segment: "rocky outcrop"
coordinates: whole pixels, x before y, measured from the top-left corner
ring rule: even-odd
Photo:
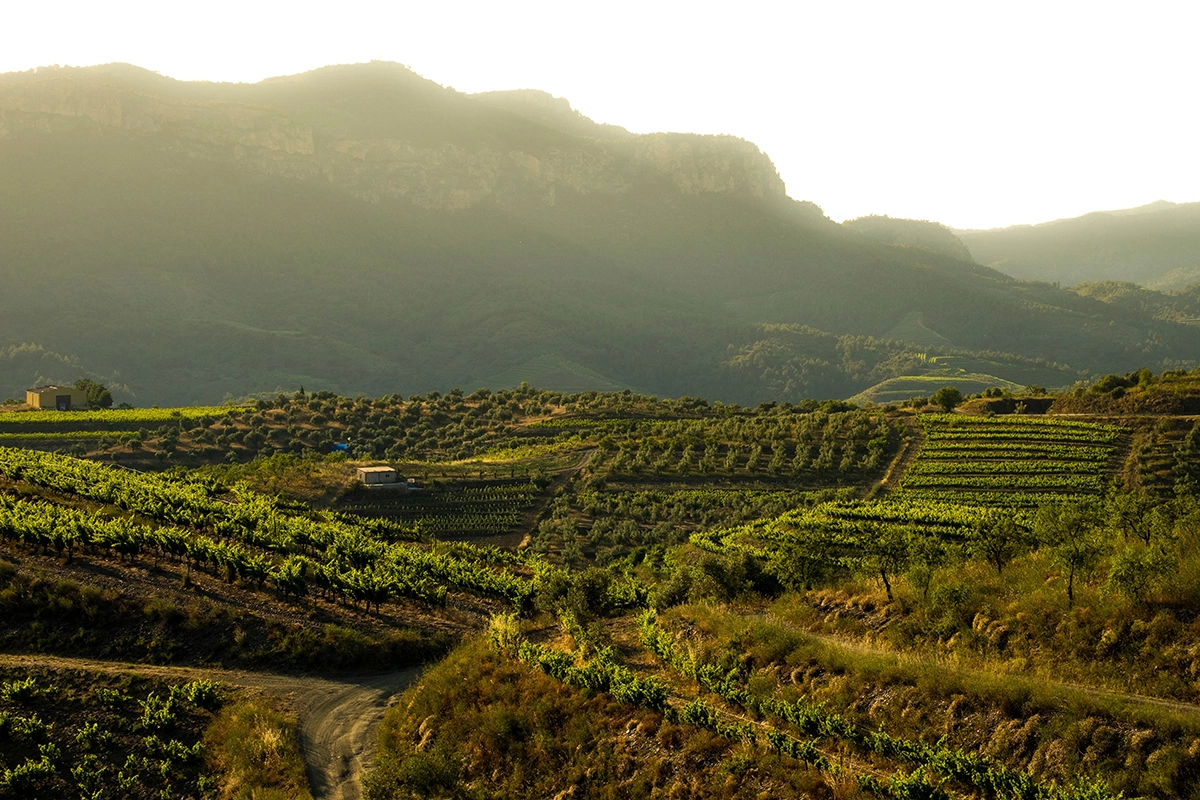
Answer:
[[[760,198],[781,198],[786,195],[785,187],[770,159],[752,143],[732,136],[707,136],[683,134],[650,134],[635,138],[632,142],[635,165],[653,170],[657,175],[668,178],[682,194],[737,193]]]
[[[784,199],[785,187],[769,158],[753,144],[734,137],[681,134],[628,135],[606,140],[583,136],[560,139],[568,144],[530,144],[514,150],[487,144],[420,146],[404,139],[314,135],[313,127],[270,105],[172,96],[125,84],[102,71],[62,69],[6,76],[0,83],[0,140],[27,133],[50,134],[82,129],[102,134],[120,133],[144,140],[148,146],[180,152],[190,157],[231,162],[253,174],[301,179],[322,179],[365,200],[400,198],[423,208],[457,210],[485,203],[500,205],[555,205],[565,194],[625,194],[640,185],[669,186],[682,195],[717,193],[764,199]],[[547,95],[546,114],[575,113],[566,102]],[[475,103],[473,99],[445,90],[454,102]],[[523,94],[519,102],[538,106]],[[160,79],[167,88],[175,82]]]

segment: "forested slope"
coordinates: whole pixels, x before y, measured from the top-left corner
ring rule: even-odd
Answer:
[[[743,139],[675,134],[632,136],[523,102],[468,97],[425,80],[396,64],[337,67],[253,85],[185,84],[125,65],[0,75],[0,219],[6,285],[0,308],[0,346],[34,344],[63,357],[34,371],[49,381],[89,374],[128,389],[119,398],[143,404],[210,401],[225,395],[299,388],[373,394],[475,385],[539,359],[580,366],[570,385],[624,386],[665,395],[692,394],[743,402],[849,396],[903,370],[924,347],[878,342],[863,349],[864,336],[880,337],[912,313],[958,349],[1002,352],[1103,372],[1189,361],[1200,351],[1200,329],[1045,285],[1026,284],[948,254],[873,240],[829,221],[814,204],[790,200],[768,157]],[[24,368],[0,376],[15,384],[0,394],[18,394],[32,378]]]

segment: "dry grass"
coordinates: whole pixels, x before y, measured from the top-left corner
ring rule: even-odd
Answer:
[[[251,695],[224,707],[205,733],[204,740],[209,769],[218,777],[218,796],[220,800],[312,800],[304,761],[298,741],[296,717],[281,707],[278,700],[259,695]]]

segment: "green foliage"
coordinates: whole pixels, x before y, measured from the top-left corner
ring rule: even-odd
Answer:
[[[1044,506],[1038,510],[1034,524],[1034,533],[1038,540],[1045,544],[1067,574],[1067,593],[1069,605],[1074,603],[1074,586],[1076,577],[1089,571],[1096,565],[1104,551],[1105,543],[1099,534],[1097,512],[1093,504],[1078,501]]]
[[[756,749],[718,737],[709,730],[671,721],[663,712],[619,701],[606,691],[568,686],[537,667],[500,654],[479,640],[465,644],[445,661],[427,671],[418,684],[390,708],[381,726],[376,766],[366,777],[366,797],[375,800],[467,794],[479,798],[552,797],[563,792],[582,797],[649,797],[679,792],[700,800],[730,796],[731,780],[738,784],[733,796],[754,797],[763,791],[774,797],[812,796],[830,786],[820,773],[796,768],[796,762],[774,750]]]
[[[218,487],[198,481],[179,481],[155,475],[139,474],[61,456],[0,448],[0,474],[109,503],[159,520],[198,529],[208,527],[232,542],[165,526],[153,528],[93,512],[0,497],[0,535],[69,554],[76,547],[103,547],[130,559],[148,549],[260,585],[275,574],[280,591],[294,591],[298,586],[295,560],[281,572],[255,549],[284,556],[304,556],[318,586],[371,607],[394,597],[413,597],[435,603],[444,602],[447,584],[483,594],[502,597],[520,609],[531,598],[531,582],[508,571],[496,570],[474,558],[435,552],[410,545],[382,543],[352,524],[291,513],[277,502],[243,488],[237,490],[238,503],[232,505],[220,499]],[[322,561],[310,560],[324,553]]]
[[[74,384],[75,388],[85,392],[89,408],[98,409],[107,409],[113,406],[113,397],[108,388],[102,384],[87,378],[80,378]]]
[[[196,686],[173,684],[126,675],[117,677],[100,673],[65,671],[22,675],[12,669],[4,674],[6,691],[0,698],[0,739],[4,746],[4,764],[0,766],[0,795],[7,797],[126,797],[136,800],[180,800],[203,795],[210,783],[203,766],[201,736],[212,714],[189,700]]]
[[[981,516],[972,528],[969,537],[968,547],[972,553],[994,565],[998,575],[1002,574],[1004,566],[1020,555],[1034,543],[1029,533],[1012,514],[1003,511],[991,510]]]
[[[312,800],[306,768],[297,733],[295,717],[282,709],[278,701],[262,696],[244,697],[223,707],[204,734],[204,752],[208,767],[218,776],[221,795],[236,800]]]
[[[902,481],[902,493],[914,499],[942,499],[953,502],[1017,507],[1038,505],[1053,498],[1046,495],[1098,495],[1105,489],[1105,473],[1122,429],[1115,426],[1046,417],[974,417],[947,415],[921,415],[927,441]]]
[[[66,431],[77,425],[102,427],[89,427],[88,430],[104,430],[103,424],[126,426],[169,422],[182,419],[195,420],[211,417],[222,417],[240,413],[246,409],[236,406],[196,406],[181,408],[113,409],[62,412],[56,411],[29,411],[3,415],[0,419],[0,430],[16,432],[28,427],[50,425],[54,431]]]
[[[917,768],[910,772],[902,771],[884,781],[861,773],[855,777],[876,792],[897,797],[947,797],[942,787],[954,784],[992,796],[1052,800],[1120,797],[1099,780],[1084,778],[1067,787],[1038,781],[1026,772],[1012,769],[986,755],[964,751],[947,745],[945,739],[934,742],[910,740],[859,725],[853,719],[802,696],[789,700],[779,688],[767,693],[749,688],[774,683],[750,671],[745,653],[725,650],[726,663],[713,663],[695,655],[695,649],[682,646],[676,637],[659,626],[657,615],[650,610],[638,618],[643,643],[668,666],[747,714],[765,717],[789,732],[809,739],[792,739],[796,744],[788,746],[781,731],[766,737],[776,749],[793,751],[815,765],[828,769],[829,762],[816,754],[812,741],[832,742],[860,753],[891,760]],[[708,727],[720,724],[712,706],[698,701],[684,708],[691,722]],[[748,733],[745,727],[736,726],[724,734],[736,737]]]
[[[931,401],[942,408],[944,412],[949,413],[962,402],[964,398],[961,392],[956,388],[952,386],[945,386],[935,392],[931,398]]]

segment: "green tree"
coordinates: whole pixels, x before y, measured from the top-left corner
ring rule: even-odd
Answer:
[[[829,538],[817,532],[813,532],[801,541],[782,544],[771,552],[771,569],[781,585],[790,590],[797,591],[810,589],[829,579],[837,568],[838,564],[836,545]]]
[[[1114,553],[1109,566],[1108,581],[1109,587],[1140,603],[1151,589],[1163,579],[1172,565],[1172,558],[1158,548],[1139,543],[1127,544]]]
[[[106,386],[95,381],[86,378],[82,378],[74,382],[74,387],[82,391],[86,394],[89,407],[94,408],[111,408],[113,404],[113,398]]]
[[[932,396],[931,401],[935,404],[941,406],[945,412],[950,412],[962,402],[964,398],[960,390],[952,386],[947,386],[940,389]]]
[[[912,535],[909,544],[908,569],[907,576],[910,586],[919,591],[923,598],[927,600],[937,571],[948,563],[951,555],[947,550],[945,541],[940,536],[919,534]]]
[[[1102,554],[1104,543],[1099,535],[1097,514],[1091,504],[1078,501],[1040,507],[1035,520],[1035,533],[1039,541],[1048,546],[1055,560],[1067,574],[1067,591],[1069,608],[1074,605],[1074,586],[1076,578],[1094,567]]]
[[[1003,568],[1016,557],[1025,551],[1030,544],[1028,532],[1014,520],[1012,516],[1003,512],[993,511],[981,517],[973,526],[968,538],[968,549],[972,554],[985,560],[997,568],[997,575],[1002,575]]]
[[[1126,540],[1136,536],[1149,544],[1150,528],[1148,517],[1154,507],[1154,500],[1144,489],[1138,488],[1132,490],[1118,491],[1109,496],[1105,505],[1105,513],[1108,525],[1115,532],[1120,534]]]
[[[894,600],[891,577],[903,572],[909,563],[911,552],[910,539],[906,530],[896,525],[873,525],[865,533],[863,565],[866,570],[879,575],[883,583],[889,601]]]

